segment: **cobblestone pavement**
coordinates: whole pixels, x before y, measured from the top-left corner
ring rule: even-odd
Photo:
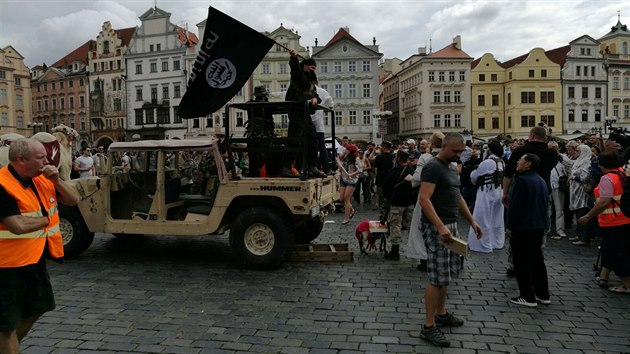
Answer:
[[[316,243],[347,242],[354,252],[354,262],[286,263],[276,271],[251,271],[240,268],[231,257],[226,237],[181,238],[165,237],[122,240],[107,234],[99,234],[90,248],[80,259],[66,261],[65,265],[49,264],[57,299],[57,310],[43,315],[20,347],[23,353],[420,353],[434,353],[443,351],[416,337],[425,316],[422,301],[426,279],[413,260],[385,261],[379,252],[360,255],[353,228],[363,219],[376,220],[377,214],[369,208],[357,208],[359,212],[349,225],[341,225],[341,214],[332,215]],[[549,273],[552,305],[535,308],[518,307],[508,303],[508,298],[517,295],[516,281],[505,276],[506,255],[504,250],[489,254],[473,254],[466,263],[460,278],[450,285],[447,309],[467,320],[463,327],[445,330],[452,345],[444,353],[611,353],[630,352],[630,296],[614,294],[597,287],[592,269],[597,255],[596,246],[576,247],[565,241],[550,240],[544,250]]]

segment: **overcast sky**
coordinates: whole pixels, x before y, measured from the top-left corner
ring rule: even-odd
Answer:
[[[157,0],[158,7],[172,14],[170,21],[197,33],[196,24],[205,19],[209,4],[259,31],[272,31],[282,24],[299,32],[302,46],[313,46],[316,37],[321,45],[327,43],[340,27],[349,27],[352,35],[363,44],[371,44],[374,36],[384,57],[405,59],[417,52],[418,47],[429,47],[429,37],[434,51],[447,46],[455,35],[461,34],[463,51],[476,58],[487,52],[493,53],[497,59],[504,61],[526,53],[536,46],[547,50],[559,47],[586,33],[597,39],[606,34],[617,21],[618,10],[621,10],[621,23],[630,24],[630,0],[378,0],[249,0],[210,1],[190,0]],[[11,45],[24,56],[28,67],[43,63],[51,64],[88,40],[96,38],[104,22],[109,20],[116,29],[141,25],[138,17],[155,5],[153,0],[0,0],[0,47]]]

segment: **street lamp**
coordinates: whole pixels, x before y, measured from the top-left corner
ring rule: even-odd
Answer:
[[[378,134],[379,130],[378,129],[378,124],[380,119],[383,118],[388,117],[392,115],[392,111],[376,111],[373,113],[372,128],[371,139],[374,144],[378,145],[382,143],[382,135]]]

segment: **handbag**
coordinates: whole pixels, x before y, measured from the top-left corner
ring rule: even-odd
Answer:
[[[565,175],[561,176],[559,176],[559,186],[558,188],[560,192],[568,192],[569,190],[569,184],[568,177]],[[556,173],[560,174],[559,173],[556,167],[553,168],[556,169]]]

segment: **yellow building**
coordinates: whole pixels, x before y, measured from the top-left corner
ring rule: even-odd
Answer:
[[[566,46],[545,52],[542,48],[534,48],[529,53],[503,63],[497,62],[492,55],[488,53],[472,63],[472,126],[475,136],[491,137],[499,135],[515,137],[527,137],[530,129],[540,123],[544,123],[550,128],[552,133],[561,134],[563,129],[562,116],[562,86],[560,73],[570,46]]]
[[[32,116],[31,97],[30,78],[30,70],[24,63],[24,57],[10,45],[0,49],[0,135],[8,133],[17,133],[26,136],[30,136],[32,132],[31,128]]]
[[[506,71],[496,60],[492,54],[486,53],[481,58],[474,61],[471,66],[471,82],[472,102],[471,100],[473,127],[473,133],[479,137],[493,137],[499,135],[506,135],[507,124],[505,112],[505,97],[504,97],[506,78]]]

